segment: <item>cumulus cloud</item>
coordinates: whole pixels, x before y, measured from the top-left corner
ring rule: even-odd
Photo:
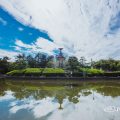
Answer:
[[[32,47],[31,46],[31,45],[26,44],[24,43],[20,40],[16,40],[15,44],[20,47],[27,48],[27,49]]]
[[[15,60],[15,56],[19,54],[19,52],[15,52],[4,50],[0,49],[0,57],[5,57],[6,56],[10,58],[10,61],[14,61]]]
[[[4,0],[0,0],[0,5],[12,15],[20,22],[23,24],[29,25],[38,29],[47,31],[49,35],[54,41],[54,43],[58,46],[63,46],[66,51],[79,57],[84,55],[88,58],[94,58],[92,59],[102,58],[106,58],[111,57],[118,58],[119,56],[118,52],[120,48],[118,45],[120,44],[119,40],[120,36],[120,31],[118,28],[117,31],[113,32],[111,28],[110,29],[111,24],[120,24],[114,19],[118,19],[118,15],[120,11],[120,4],[119,0],[91,0],[93,1],[87,0],[34,0]],[[50,51],[51,49],[52,48],[47,49],[47,47],[44,49]],[[110,34],[110,33],[114,33],[115,34]],[[34,8],[33,10],[33,6],[35,6]],[[54,45],[51,47],[55,47]]]
[[[30,44],[27,44],[23,42],[20,40],[16,40],[15,44],[17,45],[15,47],[20,49],[17,50],[21,49],[19,50],[24,50],[24,49],[28,51],[26,52],[34,52],[32,53],[41,52],[46,53],[50,55],[51,55],[55,54],[52,52],[59,47],[55,44],[55,43],[43,38],[38,38],[36,41]]]

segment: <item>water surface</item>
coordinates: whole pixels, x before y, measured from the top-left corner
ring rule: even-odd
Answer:
[[[42,84],[37,81],[38,82],[27,81],[29,82],[21,81],[18,82],[14,81],[2,81],[1,79],[0,84],[0,120],[120,120],[120,82],[116,81],[104,82],[106,81],[98,82],[82,82],[78,85],[79,84],[69,85],[48,85]]]

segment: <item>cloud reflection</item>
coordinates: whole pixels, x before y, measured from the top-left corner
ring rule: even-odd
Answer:
[[[6,91],[5,93],[7,93],[2,97],[0,97],[0,100],[10,100],[12,99],[9,104],[9,113],[12,115],[14,115],[21,110],[27,110],[31,112],[31,115],[33,115],[35,119],[44,119],[41,117],[45,117],[45,120],[74,120],[88,120],[88,118],[91,120],[101,120],[101,119],[105,120],[110,118],[115,120],[119,120],[120,115],[118,111],[118,113],[110,114],[108,113],[107,115],[106,112],[104,110],[105,107],[111,105],[120,106],[119,99],[120,101],[120,97],[113,98],[110,96],[105,96],[94,91],[94,94],[93,93],[93,91],[91,91],[92,94],[90,94],[87,96],[82,95],[78,98],[79,100],[80,101],[75,104],[74,103],[69,101],[68,98],[65,98],[61,104],[61,105],[63,109],[59,109],[60,103],[53,97],[47,97],[40,100],[38,100],[34,99],[31,95],[30,97],[21,99],[21,100],[14,97],[14,93],[10,91]],[[93,94],[94,96],[94,100],[93,98]],[[27,113],[26,115],[28,115]],[[104,115],[104,119],[103,117]]]
[[[14,99],[16,98],[13,96],[14,92],[10,91],[6,91],[4,96],[0,96],[0,102],[2,101]]]
[[[54,102],[53,101],[54,98],[45,98],[41,100],[33,100],[25,99],[21,100],[22,104],[20,106],[19,103],[12,102],[11,105],[11,107],[9,111],[11,114],[15,114],[16,113],[20,110],[25,109],[30,110],[33,114],[35,118],[39,118],[45,116],[50,113],[57,109],[58,109],[59,104]]]

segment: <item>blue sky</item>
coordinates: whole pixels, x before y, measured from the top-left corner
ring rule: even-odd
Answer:
[[[52,39],[48,36],[47,32],[43,31],[41,31],[32,27],[28,26],[26,26],[15,20],[14,17],[13,17],[7,12],[0,8],[0,49],[8,50],[12,51],[16,51],[14,47],[15,46],[15,42],[18,38],[18,40],[22,40],[24,43],[29,44],[36,40],[37,38],[41,37],[49,40],[52,41]]]
[[[43,52],[49,54],[54,54],[58,52],[58,48],[60,47],[64,48],[64,53],[68,55],[73,55],[79,58],[84,55],[89,61],[92,57],[93,60],[110,58],[110,57],[116,59],[120,59],[120,55],[118,51],[120,51],[120,0],[91,0],[93,1],[87,0],[77,0],[79,1],[71,0],[40,0],[0,0],[0,58],[6,55],[12,58],[16,55],[20,53],[32,53]]]

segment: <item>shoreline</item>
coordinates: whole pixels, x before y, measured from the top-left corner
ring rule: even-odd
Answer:
[[[25,80],[63,80],[61,81],[68,80],[74,80],[81,81],[85,80],[86,81],[101,80],[120,80],[120,77],[42,77],[28,76],[0,76],[0,79],[4,79],[8,80],[6,79],[20,80],[24,79]]]
[[[12,77],[8,76],[3,78],[0,77],[0,81],[6,82],[4,81],[9,81],[15,84],[17,83],[19,84],[23,83],[23,84],[27,83],[25,84],[35,84],[40,86],[44,85],[51,86],[57,86],[55,85],[62,86],[75,86],[82,85],[88,83],[94,83],[92,84],[99,82],[105,83],[106,84],[110,82],[116,82],[120,84],[120,77],[88,77],[90,78],[86,77],[88,78],[78,77],[73,77],[69,78],[63,77],[65,78],[61,77],[53,77],[55,78],[51,77],[50,78],[46,77],[48,78],[32,77],[20,77],[22,76],[16,77]]]

